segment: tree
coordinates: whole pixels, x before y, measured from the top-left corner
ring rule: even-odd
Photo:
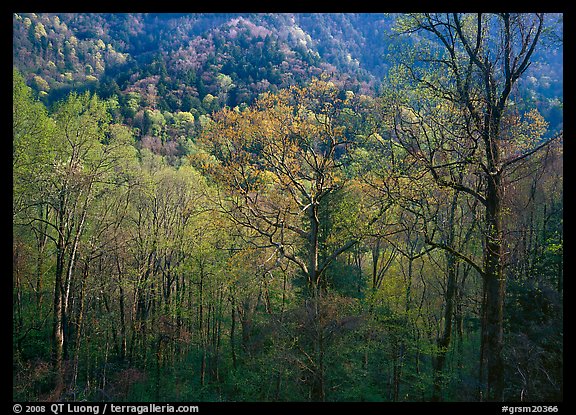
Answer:
[[[528,148],[510,148],[505,129],[511,110],[511,95],[520,78],[526,73],[544,27],[544,14],[453,14],[410,14],[400,21],[400,27],[403,32],[421,34],[426,48],[419,48],[414,60],[405,62],[402,66],[406,78],[412,85],[404,84],[425,101],[420,104],[403,102],[396,107],[394,127],[397,140],[428,172],[441,187],[450,187],[477,200],[484,208],[484,259],[481,265],[444,244],[427,239],[430,245],[450,251],[470,263],[484,279],[484,291],[481,361],[481,381],[484,360],[487,368],[485,399],[499,401],[503,400],[504,380],[502,353],[503,343],[503,309],[505,290],[502,198],[506,188],[506,177],[512,166],[541,149],[557,137],[535,143]],[[465,172],[466,182],[457,181],[458,172]]]
[[[49,151],[35,158],[39,172],[32,186],[37,186],[27,201],[27,206],[38,209],[27,209],[19,223],[30,227],[41,237],[54,242],[56,251],[53,303],[53,354],[54,366],[58,375],[58,388],[63,388],[63,360],[68,358],[70,323],[69,309],[73,295],[75,272],[81,250],[81,241],[91,214],[91,207],[112,174],[117,172],[118,163],[127,154],[124,149],[130,144],[130,137],[122,127],[112,128],[107,103],[87,93],[83,95],[71,94],[66,101],[59,103],[52,117],[54,127],[51,135],[40,136],[39,143],[48,142]],[[34,154],[36,146],[28,146],[17,159],[24,160]],[[19,113],[15,118],[17,123],[24,122],[23,115]],[[15,136],[15,143],[19,145],[20,133]],[[38,247],[41,256],[43,247]]]
[[[252,106],[241,112],[224,109],[214,115],[215,122],[204,132],[202,138],[212,158],[205,158],[201,161],[220,185],[230,192],[230,196],[221,206],[236,224],[251,231],[253,244],[260,248],[274,248],[278,259],[287,259],[299,269],[307,283],[307,293],[319,322],[321,297],[326,288],[326,272],[330,264],[341,254],[356,244],[358,239],[352,236],[327,252],[320,252],[321,226],[320,211],[330,196],[341,192],[351,183],[342,171],[355,134],[345,123],[346,117],[355,117],[350,102],[340,96],[338,89],[327,81],[315,80],[306,88],[290,88],[273,95],[267,93]],[[316,344],[316,358],[312,391],[313,400],[324,400],[325,394],[323,379],[323,351],[322,336],[319,332]]]
[[[345,126],[338,124],[343,102],[337,98],[335,88],[324,82],[315,82],[309,89],[292,88],[275,95],[267,94],[253,106],[241,112],[225,109],[214,115],[215,121],[204,133],[202,139],[213,158],[202,161],[218,182],[232,192],[229,207],[223,206],[236,223],[252,230],[260,239],[261,247],[274,247],[279,255],[294,263],[306,277],[310,293],[318,292],[324,284],[323,277],[326,268],[338,255],[351,247],[356,241],[348,241],[335,250],[324,263],[319,264],[319,208],[328,194],[337,192],[345,187],[347,180],[343,174],[342,167],[348,147],[352,144]],[[305,249],[300,252],[300,244]]]
[[[45,107],[33,98],[32,91],[26,84],[19,71],[13,70],[13,139],[12,152],[13,170],[12,210],[14,238],[13,245],[14,269],[14,292],[16,308],[14,318],[14,335],[15,357],[25,351],[23,345],[28,336],[36,331],[42,330],[49,316],[49,311],[45,310],[46,272],[48,238],[46,221],[51,210],[47,201],[39,197],[43,190],[43,181],[48,173],[46,167],[53,155],[53,147],[50,141],[54,132],[54,124],[48,115]],[[32,288],[34,301],[26,301],[24,295],[24,287],[29,284]],[[31,223],[30,218],[38,217],[44,220]],[[28,252],[25,248],[31,246]],[[30,314],[30,319],[24,318]]]
[[[13,190],[14,200],[14,214],[28,207],[24,198],[28,187],[31,197],[38,189],[30,189],[31,183],[27,180],[30,176],[35,177],[42,173],[42,168],[49,160],[52,151],[50,142],[53,126],[52,120],[48,116],[46,109],[42,103],[34,100],[31,89],[27,86],[23,77],[18,70],[14,69],[13,74],[13,151],[12,155],[14,178],[14,186]]]

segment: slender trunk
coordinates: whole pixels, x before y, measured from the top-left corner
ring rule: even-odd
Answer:
[[[454,320],[455,318],[455,326],[457,337],[457,366],[461,377],[462,370],[464,367],[463,358],[464,324],[464,291],[466,278],[471,268],[463,267],[461,277],[455,294],[456,298],[455,313]]]
[[[76,387],[79,367],[80,353],[80,348],[82,339],[82,335],[84,318],[85,295],[86,283],[88,277],[89,265],[88,259],[84,264],[83,275],[79,297],[79,308],[77,320],[77,329],[75,339],[74,362],[73,372],[72,387],[74,390]]]
[[[199,264],[200,268],[199,271],[199,283],[198,287],[199,291],[198,308],[198,331],[202,339],[203,323],[203,317],[204,319],[203,312],[204,312],[203,307],[203,290],[204,274],[203,265],[201,261]]]
[[[222,287],[219,287],[217,297],[217,302],[213,307],[212,330],[212,344],[211,348],[212,352],[211,373],[211,379],[219,385],[219,369],[220,355],[221,333],[221,321],[223,298],[223,292]]]
[[[183,304],[182,297],[183,288],[181,288],[181,283],[180,276],[176,274],[175,279],[175,297],[176,307],[175,311],[176,327],[175,342],[173,342],[174,346],[174,353],[172,353],[172,363],[174,366],[175,359],[181,355],[181,342],[182,312],[182,308]]]
[[[444,323],[443,331],[437,343],[438,351],[434,367],[434,389],[432,401],[442,401],[442,396],[443,372],[447,352],[451,341],[452,331],[452,322],[454,311],[454,306],[457,278],[456,258],[451,252],[445,251],[447,267],[447,284],[445,296]],[[455,213],[457,205],[458,193],[455,193],[451,203],[448,221],[448,230],[447,245],[453,248],[454,242],[454,223]]]
[[[64,226],[64,205],[65,199],[62,194],[60,197],[60,209],[58,213],[58,237],[56,251],[56,262],[53,305],[53,331],[52,335],[53,345],[53,360],[55,369],[57,373],[57,384],[56,389],[61,390],[64,381],[63,376],[64,338],[64,308],[62,290],[63,292],[63,281],[65,253]]]
[[[106,337],[104,355],[104,361],[102,365],[102,376],[100,389],[102,390],[106,390],[107,386],[107,372],[109,353],[109,335],[107,331],[106,333]]]
[[[363,255],[358,248],[357,248],[353,251],[355,263],[355,267],[357,271],[357,278],[356,282],[357,282],[356,290],[358,295],[361,295],[362,291],[363,274],[362,271],[363,266],[362,261]]]
[[[487,320],[486,316],[487,304],[486,298],[487,286],[487,281],[485,277],[483,280],[483,285],[480,314],[481,318],[480,324],[481,324],[479,359],[478,377],[479,381],[478,386],[479,401],[481,402],[485,400],[485,387],[486,381],[485,377],[486,367],[486,352],[488,340],[487,339]]]
[[[398,338],[397,353],[394,360],[393,395],[394,401],[398,401],[400,394],[400,385],[402,376],[402,372],[406,350],[406,342],[404,338]],[[404,320],[407,328],[411,320],[410,314],[411,312],[412,286],[414,259],[412,256],[408,257],[407,284],[405,294],[405,309]],[[411,256],[415,253],[412,250]]]
[[[22,299],[22,293],[20,275],[20,262],[19,247],[16,243],[13,246],[13,273],[14,277],[13,282],[13,291],[16,295],[16,306],[14,316],[14,333],[18,338],[17,345],[17,349],[19,353],[23,347],[21,347],[22,337],[20,334],[22,330],[23,326]]]
[[[63,340],[64,341],[63,348],[63,358],[68,360],[68,346],[67,344],[71,336],[69,333],[70,328],[70,324],[68,320],[70,301],[70,294],[78,250],[80,238],[83,232],[85,222],[87,213],[87,206],[85,205],[81,215],[80,221],[75,231],[74,239],[73,241],[67,266],[63,292],[62,294],[63,312],[63,322],[62,329],[64,333]]]
[[[138,311],[139,307],[138,306],[140,294],[139,295],[138,283],[134,288],[134,292],[132,300],[131,312],[133,317],[132,316],[131,332],[130,345],[128,349],[128,360],[131,366],[134,361],[134,350],[137,338],[137,333],[139,332]]]
[[[231,356],[234,369],[237,369],[237,360],[236,353],[235,338],[236,316],[236,309],[235,298],[233,294],[231,297],[231,319],[230,338]]]
[[[380,238],[377,238],[375,244],[373,245],[371,253],[372,253],[372,294],[377,290],[378,278],[378,263],[380,255]]]
[[[486,398],[490,401],[502,401],[504,388],[502,351],[503,347],[503,310],[505,290],[505,280],[502,270],[502,239],[501,220],[502,216],[501,207],[501,178],[499,174],[494,174],[489,177],[487,185],[486,210],[486,216],[487,228],[485,252],[485,331],[482,338],[485,347],[487,371]],[[494,166],[498,158],[494,157]]]
[[[411,298],[412,284],[413,264],[414,260],[411,256],[408,260],[408,267],[407,284],[405,294],[405,313],[406,321],[408,322],[410,317],[409,316],[410,311],[411,307]]]
[[[372,259],[372,281],[370,293],[370,299],[368,311],[369,315],[373,313],[376,295],[379,285],[378,265],[379,261],[380,253],[380,246],[381,242],[380,238],[377,238],[375,243],[372,247],[371,251]]]
[[[309,222],[310,226],[308,246],[308,279],[309,289],[314,297],[315,295],[315,291],[320,288],[320,284],[318,272],[319,238],[319,229],[318,206],[314,203],[312,203],[308,208]]]
[[[38,243],[38,251],[36,275],[36,285],[35,289],[36,295],[36,305],[38,310],[41,310],[42,298],[42,281],[43,271],[42,271],[44,263],[44,249],[45,243]]]
[[[143,366],[146,367],[147,353],[148,348],[147,331],[148,308],[146,296],[143,289],[139,290],[138,289],[137,308],[136,314],[137,334],[138,336],[136,340],[138,340],[140,344],[139,350],[142,357]]]
[[[120,330],[121,341],[120,350],[120,359],[123,363],[126,357],[127,349],[126,324],[125,317],[125,297],[123,283],[123,275],[118,256],[116,256],[116,263],[118,274],[119,298]]]
[[[314,329],[312,331],[314,337],[312,340],[312,345],[314,353],[313,372],[311,376],[311,382],[310,397],[312,401],[321,402],[325,401],[325,366],[324,362],[325,352],[325,346],[323,328],[321,322],[321,293],[319,289],[316,289],[315,296],[311,299],[313,318],[311,323]]]
[[[160,401],[161,372],[162,360],[162,345],[164,338],[161,333],[158,337],[156,345],[156,369],[155,373],[156,377],[155,382],[155,397],[156,401]]]
[[[442,334],[437,342],[438,350],[434,367],[434,392],[432,397],[432,401],[442,401],[442,390],[444,366],[447,352],[450,345],[452,334],[452,318],[454,311],[454,298],[457,275],[453,255],[448,254],[451,257],[448,272],[448,279],[446,297],[446,304],[444,312],[444,325]]]
[[[44,254],[45,249],[48,239],[47,224],[41,224],[41,229],[37,237],[37,246],[38,252],[36,274],[36,285],[35,289],[36,293],[36,303],[38,311],[40,311],[42,303],[43,295],[43,288],[42,284],[43,280]],[[45,211],[43,206],[39,207],[41,218],[48,222],[48,208],[47,205]]]
[[[309,221],[310,227],[308,246],[308,277],[310,297],[312,308],[312,324],[314,328],[313,333],[312,345],[315,359],[311,383],[310,396],[312,401],[319,401],[321,402],[325,400],[324,367],[324,345],[323,330],[321,324],[321,292],[327,288],[321,280],[321,275],[319,275],[319,265],[318,261],[319,249],[319,231],[318,204],[313,202],[308,208]]]

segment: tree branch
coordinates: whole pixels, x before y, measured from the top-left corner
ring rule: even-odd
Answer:
[[[426,236],[425,243],[435,248],[439,248],[445,250],[449,252],[453,255],[463,260],[470,265],[483,277],[486,275],[483,269],[471,259],[447,245],[441,243],[437,243],[429,240]]]
[[[429,169],[433,177],[439,186],[444,187],[450,187],[458,191],[462,191],[471,195],[485,206],[486,206],[486,199],[481,194],[474,190],[457,182],[447,181],[439,176],[435,170],[435,166],[428,165],[428,169]]]
[[[323,263],[319,268],[318,274],[320,277],[325,270],[338,256],[339,255],[352,247],[359,242],[357,241],[359,240],[350,240],[345,244],[332,253]]]
[[[503,162],[498,172],[500,173],[507,167],[532,155],[550,144],[554,141],[558,139],[563,138],[563,131],[560,131],[557,135],[542,143],[533,149],[521,155],[509,158]]]

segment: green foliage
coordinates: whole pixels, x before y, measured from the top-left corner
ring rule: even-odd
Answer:
[[[14,192],[23,190],[23,181],[30,177],[35,177],[42,172],[43,166],[49,162],[53,151],[52,137],[54,126],[51,119],[49,119],[46,109],[42,104],[34,99],[31,89],[26,85],[20,72],[14,69],[13,76],[13,150],[12,156],[14,173]]]
[[[271,401],[428,401],[440,383],[444,401],[478,400],[484,281],[469,262],[481,262],[486,242],[481,205],[445,186],[458,180],[482,195],[486,189],[473,165],[482,161],[466,151],[485,151],[455,103],[446,103],[430,85],[441,85],[440,92],[453,93],[454,82],[446,72],[429,71],[434,60],[417,63],[415,49],[427,44],[426,58],[447,58],[422,32],[412,31],[424,15],[407,15],[398,20],[398,32],[413,32],[410,38],[394,39],[386,63],[378,64],[378,52],[386,49],[379,40],[367,39],[362,48],[339,35],[345,31],[358,42],[367,33],[388,33],[391,16],[333,15],[273,15],[227,16],[82,15],[14,14],[15,62],[13,73],[13,399],[21,401]],[[562,143],[557,143],[522,160],[504,189],[506,303],[503,350],[507,400],[563,400],[563,298]],[[505,157],[528,152],[544,138],[548,120],[532,100],[521,102],[520,84],[516,106],[508,108],[502,130]],[[61,306],[64,342],[62,368],[55,363],[57,308]],[[359,64],[388,73],[380,95],[374,98],[373,80]],[[454,270],[453,314],[447,316],[449,272]],[[315,254],[321,280],[316,290],[308,289]],[[446,243],[466,256],[454,258],[429,242]],[[464,31],[472,37],[473,21],[465,18]],[[441,345],[447,327],[452,329],[449,343]],[[435,369],[440,356],[446,361],[440,373]],[[437,166],[437,178],[426,169]],[[318,76],[322,68],[336,72]],[[334,69],[350,68],[346,76]]]

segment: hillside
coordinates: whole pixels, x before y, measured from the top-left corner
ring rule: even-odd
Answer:
[[[136,14],[68,14],[33,14],[14,15],[14,62],[37,91],[54,96],[65,90],[85,84],[103,90],[115,81],[122,92],[141,84],[153,84],[157,89],[159,80],[145,78],[162,76],[160,89],[168,87],[168,96],[161,99],[160,105],[172,109],[188,109],[189,102],[182,103],[180,96],[188,91],[202,100],[207,93],[218,96],[220,104],[237,104],[251,99],[263,90],[280,88],[293,84],[303,83],[322,72],[329,72],[352,88],[371,90],[375,85],[375,74],[382,75],[382,62],[375,61],[384,51],[386,42],[381,42],[392,21],[384,16],[256,14],[248,15],[208,14],[188,15]],[[375,42],[380,43],[379,52],[373,48]],[[354,30],[355,26],[363,28],[364,32]]]
[[[196,118],[224,106],[250,105],[261,92],[273,92],[291,85],[303,85],[324,72],[345,89],[370,95],[375,94],[394,59],[393,54],[400,42],[392,30],[395,16],[386,14],[226,14],[176,14],[172,13],[126,14],[48,14],[24,13],[13,17],[13,53],[14,63],[41,99],[48,104],[64,97],[70,90],[90,89],[106,99],[116,94],[127,123],[143,129],[142,118],[145,110],[168,112],[191,112]],[[560,127],[562,91],[562,54],[560,49],[554,55],[536,56],[525,94],[535,102],[557,131]]]

